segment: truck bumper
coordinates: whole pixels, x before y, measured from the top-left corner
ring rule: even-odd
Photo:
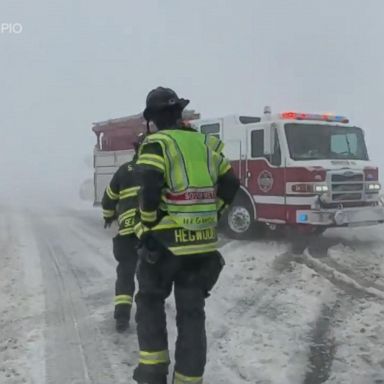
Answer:
[[[380,205],[376,206],[364,207],[342,208],[340,209],[300,210],[296,211],[296,222],[299,224],[306,224],[320,226],[357,226],[372,225],[384,222],[384,207]]]

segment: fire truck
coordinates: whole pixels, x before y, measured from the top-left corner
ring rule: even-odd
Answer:
[[[294,229],[302,233],[320,233],[331,227],[370,225],[384,222],[384,208],[379,198],[381,186],[378,179],[378,169],[369,159],[362,128],[349,124],[347,117],[328,114],[319,114],[287,112],[272,115],[270,107],[266,107],[262,117],[233,115],[214,119],[201,119],[193,112],[187,119],[192,126],[201,133],[218,136],[225,144],[224,153],[230,161],[241,182],[241,189],[234,202],[225,215],[224,225],[228,234],[236,238],[247,238],[256,226],[275,231]],[[135,124],[136,131],[127,129],[122,136],[112,135],[120,147],[108,154],[107,144],[100,145],[95,153],[95,167],[96,199],[100,200],[101,194],[113,170],[124,160],[132,138],[127,132],[143,131],[143,121],[140,126]],[[95,124],[94,131],[104,132],[104,140],[108,140],[108,132],[113,132],[113,122]],[[113,157],[114,163],[112,167],[108,167],[108,174],[99,173],[106,156]]]

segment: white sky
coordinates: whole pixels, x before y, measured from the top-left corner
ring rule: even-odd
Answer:
[[[16,35],[0,34],[0,128],[2,139],[0,182],[0,194],[38,198],[42,192],[57,201],[77,194],[81,181],[92,176],[90,168],[85,165],[84,158],[91,155],[95,139],[90,129],[92,122],[139,112],[143,109],[146,93],[157,85],[173,86],[179,94],[192,100],[191,106],[210,117],[233,113],[260,114],[265,105],[271,105],[274,111],[293,110],[312,112],[333,112],[351,117],[352,122],[365,128],[371,158],[384,167],[383,141],[384,135],[384,3],[380,0],[325,0],[321,1],[295,0],[95,0],[0,0],[0,23],[17,22],[23,24],[23,33]]]

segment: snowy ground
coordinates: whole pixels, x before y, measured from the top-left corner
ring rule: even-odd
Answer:
[[[215,384],[384,384],[384,226],[361,229],[332,231],[314,243],[300,256],[292,256],[286,242],[261,240],[249,242],[223,241],[222,251],[227,264],[219,282],[207,303],[207,325],[209,340],[209,354],[205,378],[207,383]],[[115,265],[111,252],[112,231],[103,231],[98,210],[84,206],[77,209],[28,209],[3,207],[0,221],[0,384],[86,384],[91,383],[116,384],[131,383],[132,370],[137,360],[137,343],[134,323],[128,335],[116,335],[112,316],[112,303]],[[171,345],[175,338],[173,301],[169,300],[168,309]]]

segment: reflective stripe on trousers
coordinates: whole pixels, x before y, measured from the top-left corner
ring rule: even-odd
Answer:
[[[123,304],[128,305],[132,305],[133,297],[129,295],[116,295],[114,299],[114,304],[117,305],[121,305]]]
[[[139,363],[145,365],[167,364],[170,362],[168,350],[163,350],[161,351],[155,351],[151,352],[145,351],[140,351],[139,354]]]
[[[173,384],[203,384],[203,377],[199,377],[187,376],[181,374],[177,372],[175,372],[174,375]]]

